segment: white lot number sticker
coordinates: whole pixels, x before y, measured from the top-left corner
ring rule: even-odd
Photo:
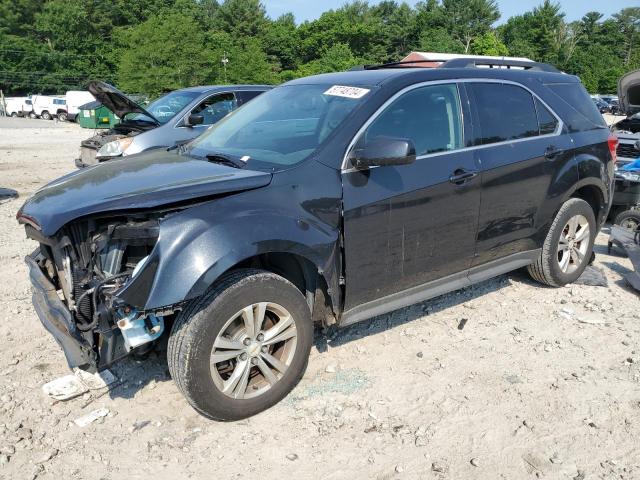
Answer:
[[[324,92],[325,95],[329,95],[342,97],[354,99],[358,99],[362,97],[368,93],[369,89],[362,88],[356,87],[335,85]]]

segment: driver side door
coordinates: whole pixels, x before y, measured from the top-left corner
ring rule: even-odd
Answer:
[[[480,201],[479,169],[472,150],[465,149],[465,125],[460,91],[455,83],[418,86],[403,93],[372,117],[366,124],[354,146],[386,138],[409,139],[415,144],[417,159],[413,164],[383,166],[364,169],[347,168],[343,170],[345,275],[345,315],[377,305],[395,305],[395,300],[388,296],[402,292],[403,300],[414,298],[410,303],[421,300],[409,290],[455,274],[464,280],[474,256]]]

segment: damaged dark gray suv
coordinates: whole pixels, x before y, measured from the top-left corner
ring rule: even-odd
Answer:
[[[26,258],[34,290],[33,302],[41,321],[62,347],[70,366],[99,371],[130,353],[144,351],[168,336],[168,364],[172,376],[190,404],[203,415],[217,420],[236,420],[256,414],[283,399],[304,374],[316,324],[349,325],[525,266],[537,281],[556,287],[575,281],[591,259],[594,239],[610,208],[616,143],[579,80],[543,64],[462,58],[442,62],[437,68],[408,68],[403,63],[364,67],[360,70],[299,79],[273,89],[235,111],[191,143],[171,151],[158,150],[74,172],[40,189],[16,216],[40,247]]]

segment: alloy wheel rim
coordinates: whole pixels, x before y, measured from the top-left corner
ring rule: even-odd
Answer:
[[[557,257],[558,263],[562,272],[569,274],[577,270],[585,262],[590,240],[590,228],[587,219],[582,215],[577,215],[570,218],[561,233],[557,253]]]
[[[295,320],[283,306],[270,302],[258,302],[245,307],[232,316],[224,325],[215,339],[210,358],[211,373],[215,385],[223,394],[235,399],[247,399],[254,398],[267,392],[283,377],[290,366],[295,354],[297,343],[297,332]]]

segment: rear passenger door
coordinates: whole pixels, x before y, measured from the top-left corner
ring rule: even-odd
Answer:
[[[566,181],[571,186],[576,179],[571,169],[572,151],[571,137],[564,133],[561,121],[542,101],[528,90],[518,84],[495,82],[465,82],[473,114],[476,160],[481,166],[482,188],[476,251],[473,267],[479,265],[522,252],[540,248],[554,212],[546,211],[549,203],[544,200]]]
[[[386,138],[411,139],[415,145],[417,160],[408,165],[374,167],[362,170],[346,167],[343,172],[344,239],[346,274],[345,311],[382,297],[458,273],[465,274],[473,259],[480,195],[478,171],[473,150],[464,149],[463,116],[459,91],[456,83],[419,86],[403,93],[372,117],[358,137],[353,148],[360,148],[370,142],[378,142]]]

